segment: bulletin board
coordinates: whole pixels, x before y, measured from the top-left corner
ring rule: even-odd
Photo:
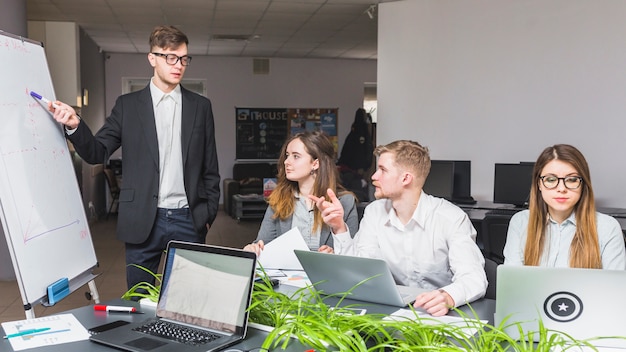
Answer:
[[[250,160],[277,160],[283,144],[290,136],[299,132],[318,130],[325,132],[331,139],[337,152],[338,146],[337,128],[338,118],[338,108],[248,108],[236,107],[236,157],[237,161]]]

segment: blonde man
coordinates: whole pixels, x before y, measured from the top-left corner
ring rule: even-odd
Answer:
[[[329,190],[327,200],[323,197],[315,199],[327,223],[334,223],[335,253],[382,259],[387,262],[397,283],[408,286],[417,286],[431,290],[417,296],[414,305],[434,316],[446,315],[450,308],[466,304],[484,296],[488,284],[484,270],[484,259],[475,241],[476,233],[466,213],[448,201],[425,194],[422,188],[430,170],[430,159],[428,149],[413,141],[401,140],[376,148],[374,153],[378,158],[377,170],[372,176],[376,200],[367,206],[357,234],[351,239],[348,228],[340,225],[341,209],[334,194]]]

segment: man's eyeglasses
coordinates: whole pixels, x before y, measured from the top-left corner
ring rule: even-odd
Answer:
[[[576,176],[559,177],[552,175],[546,175],[540,176],[543,186],[547,189],[553,189],[557,187],[560,181],[563,181],[564,186],[568,189],[573,190],[577,189],[582,185],[583,181],[582,177]]]
[[[171,65],[175,65],[179,60],[183,66],[187,66],[189,65],[192,58],[191,56],[178,56],[174,54],[167,54],[152,52],[151,54],[155,55],[156,56],[164,57],[167,64]]]

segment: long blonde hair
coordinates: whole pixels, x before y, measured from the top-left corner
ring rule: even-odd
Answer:
[[[338,170],[335,164],[335,150],[333,144],[325,133],[317,131],[308,131],[295,134],[284,143],[281,149],[277,165],[277,186],[271,194],[268,201],[269,205],[274,211],[274,218],[278,218],[283,220],[292,216],[295,210],[295,199],[294,194],[299,191],[298,186],[298,182],[288,180],[285,171],[286,150],[289,143],[298,138],[304,145],[306,152],[311,156],[313,160],[317,159],[319,163],[319,168],[315,171],[316,175],[312,192],[316,196],[326,196],[326,190],[331,188],[338,196],[346,192],[339,182],[339,175]],[[323,225],[323,220],[320,212],[318,208],[314,206],[314,218],[313,231],[315,231]]]
[[[524,253],[524,264],[534,266],[539,265],[545,244],[545,235],[549,219],[548,208],[542,197],[539,189],[541,172],[546,165],[553,160],[560,160],[569,164],[574,168],[582,179],[580,199],[574,207],[576,219],[576,230],[570,246],[570,267],[585,268],[602,268],[602,264],[598,238],[596,218],[596,209],[588,164],[580,151],[571,145],[557,144],[543,150],[534,165],[529,204],[529,221],[527,229],[527,238]]]

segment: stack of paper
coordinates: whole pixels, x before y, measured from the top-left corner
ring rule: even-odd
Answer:
[[[14,351],[18,351],[38,347],[60,344],[89,339],[89,333],[73,314],[60,314],[39,318],[8,322],[1,323],[5,333],[5,338],[8,338]]]

